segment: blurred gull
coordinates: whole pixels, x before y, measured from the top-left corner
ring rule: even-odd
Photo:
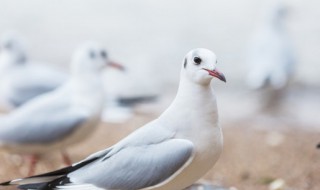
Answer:
[[[260,27],[253,36],[249,49],[247,57],[247,60],[250,67],[249,73],[247,79],[247,84],[250,88],[254,89],[258,89],[269,85],[272,89],[276,90],[284,88],[287,84],[289,79],[292,74],[294,63],[294,55],[292,51],[292,47],[289,40],[284,27],[284,21],[286,14],[286,10],[284,6],[278,2],[271,6],[271,9],[266,16],[266,18]]]
[[[213,90],[210,85],[211,80],[214,76],[225,82],[224,75],[216,70],[216,55],[212,52],[206,49],[196,49],[189,52],[184,59],[181,71],[180,84],[176,98],[166,111],[157,119],[140,128],[110,148],[101,151],[91,155],[84,160],[69,167],[49,173],[22,179],[18,179],[0,184],[1,185],[9,185],[18,184],[20,189],[88,189],[92,190],[97,189],[141,189],[164,190],[178,190],[183,189],[191,185],[209,171],[218,159],[222,150],[223,139],[221,130],[218,119],[218,113],[215,95]]]
[[[92,132],[99,122],[103,103],[104,96],[101,83],[100,72],[106,65],[121,68],[120,66],[109,61],[105,50],[98,44],[91,42],[80,47],[73,56],[71,67],[72,76],[64,85],[51,92],[35,98],[6,116],[1,118],[0,125],[0,148],[16,153],[32,155],[32,159],[29,174],[32,174],[39,155],[56,150],[61,150],[64,160],[67,165],[70,161],[64,150],[67,146],[74,144],[82,140]]]
[[[115,123],[123,123],[125,122],[134,116],[134,108],[136,105],[140,105],[142,104],[156,102],[154,101],[158,99],[156,95],[150,95],[126,97],[120,96],[118,95],[106,94],[105,106],[102,115],[102,119],[104,122]]]
[[[110,123],[123,123],[127,121],[133,117],[135,113],[137,107],[153,103],[158,99],[154,87],[150,85],[152,82],[145,84],[134,75],[144,76],[147,74],[139,68],[133,67],[135,68],[130,70],[126,68],[126,72],[118,72],[114,70],[107,70],[103,72],[103,75],[105,94],[106,97],[105,106],[102,116],[102,121]],[[141,80],[145,82],[145,79]]]
[[[41,94],[51,91],[55,89],[62,84],[67,80],[67,75],[53,68],[32,62],[28,58],[22,41],[17,34],[11,32],[3,35],[0,41],[0,102],[1,106],[5,109],[11,109],[19,106],[25,103],[31,99]]]

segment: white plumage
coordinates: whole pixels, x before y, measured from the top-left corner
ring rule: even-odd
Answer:
[[[94,131],[95,126],[99,123],[103,105],[104,97],[100,75],[102,69],[106,66],[111,65],[104,49],[98,43],[90,42],[80,47],[74,54],[71,65],[71,77],[64,85],[53,91],[37,97],[22,106],[9,114],[5,116],[1,117],[0,128],[0,148],[5,149],[11,152],[26,154],[38,155],[56,150],[65,150],[68,146],[76,143],[82,140]]]
[[[25,49],[23,41],[18,35],[12,32],[8,32],[3,35],[0,41],[0,106],[5,109],[9,110],[22,105],[37,96],[52,91],[67,81],[67,74],[61,71],[43,63],[36,63],[30,60]]]
[[[249,47],[247,58],[249,69],[249,73],[247,79],[247,85],[253,89],[258,89],[269,85],[271,88],[276,90],[284,88],[287,84],[292,74],[295,61],[291,43],[285,29],[285,23],[286,9],[282,4],[276,3],[270,9],[264,20],[261,21],[260,26],[253,35]]]
[[[209,171],[218,159],[221,153],[223,141],[221,129],[219,124],[218,111],[214,92],[210,85],[212,78],[216,77],[221,80],[225,81],[224,75],[216,70],[216,55],[212,52],[206,49],[196,49],[189,52],[184,59],[181,71],[180,83],[177,95],[175,99],[167,110],[157,119],[140,128],[113,146],[89,156],[88,158],[70,167],[49,173],[24,179],[3,183],[2,185],[18,184],[21,189],[108,189],[128,189],[161,190],[178,190],[183,189],[191,185]],[[30,180],[34,183],[39,184],[29,184]]]

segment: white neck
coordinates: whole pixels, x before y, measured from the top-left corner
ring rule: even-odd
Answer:
[[[99,73],[91,73],[87,74],[82,74],[81,76],[76,74],[73,75],[71,81],[73,90],[72,93],[72,99],[74,103],[78,106],[82,107],[86,107],[94,112],[99,112],[102,110],[103,106],[104,95],[102,82]]]
[[[182,74],[180,80],[179,88],[176,97],[170,106],[158,119],[164,121],[169,120],[174,122],[171,123],[176,123],[176,126],[171,126],[177,129],[182,128],[186,128],[194,129],[194,125],[200,125],[196,127],[197,129],[210,128],[218,127],[218,117],[216,99],[213,90],[210,85],[203,85],[197,84],[193,82],[188,79]],[[161,118],[167,118],[164,120]]]

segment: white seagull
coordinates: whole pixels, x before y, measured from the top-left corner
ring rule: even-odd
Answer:
[[[18,185],[22,189],[74,189],[81,190],[108,189],[135,190],[133,189],[154,190],[181,190],[191,185],[209,171],[218,159],[221,153],[223,144],[223,139],[218,117],[218,112],[216,100],[213,90],[210,85],[212,78],[216,77],[225,82],[225,76],[216,69],[217,63],[216,55],[212,52],[206,49],[194,49],[187,54],[182,65],[179,89],[176,98],[169,107],[160,117],[140,128],[110,148],[101,151],[91,155],[84,160],[66,168],[37,176],[5,182],[0,185]]]
[[[66,165],[70,162],[68,156],[64,153],[65,148],[82,140],[91,133],[99,122],[103,106],[104,96],[100,74],[102,70],[105,66],[113,66],[118,68],[122,67],[110,61],[107,56],[105,49],[98,44],[93,42],[89,42],[80,47],[74,54],[71,65],[71,78],[62,86],[53,91],[37,97],[5,116],[1,117],[0,126],[0,148],[14,153],[33,155],[30,167],[29,174],[32,174],[39,155],[56,150],[61,150]]]
[[[64,83],[67,79],[67,74],[60,71],[47,65],[36,63],[29,60],[26,51],[24,47],[23,41],[17,34],[10,32],[3,35],[0,41],[0,100],[1,106],[5,109],[10,110],[21,105],[25,103],[31,99],[39,95],[53,90]]]
[[[270,10],[266,16],[265,20],[260,23],[262,24],[254,34],[248,49],[247,60],[250,71],[247,78],[247,85],[252,89],[259,89],[268,86],[275,90],[283,89],[287,84],[292,74],[295,61],[294,54],[292,50],[292,46],[285,29],[285,22],[286,10],[283,4],[276,3],[271,6]]]

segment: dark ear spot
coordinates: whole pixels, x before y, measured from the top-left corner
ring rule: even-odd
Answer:
[[[185,58],[184,61],[184,68],[186,68],[187,64],[187,58]]]

